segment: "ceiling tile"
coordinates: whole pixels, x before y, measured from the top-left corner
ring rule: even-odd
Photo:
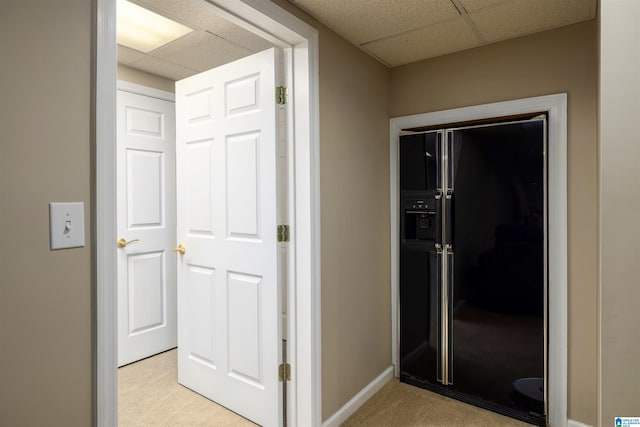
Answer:
[[[232,61],[249,55],[254,52],[236,45],[226,40],[201,30],[190,34],[152,52],[151,55],[157,58],[167,60],[185,67],[200,71],[204,71],[227,63]]]
[[[118,48],[117,53],[117,58],[118,62],[123,64],[128,65],[135,61],[145,57],[145,54],[139,51],[121,45],[117,45]]]
[[[273,46],[271,43],[243,28],[225,19],[219,15],[213,6],[204,0],[138,0],[142,5],[159,13],[182,23],[196,29],[203,29],[208,31],[254,52],[261,51]]]
[[[210,4],[203,0],[196,1],[190,0],[128,0],[138,3],[142,6],[178,21],[195,29],[202,29],[207,20],[213,12]]]
[[[459,12],[450,0],[291,0],[293,4],[306,11],[315,18],[348,40],[357,45],[374,41],[423,27],[435,23],[459,16]]]
[[[147,55],[142,58],[129,65],[130,67],[176,81],[188,77],[197,73],[197,71],[169,62]]]
[[[364,45],[362,48],[393,67],[437,56],[478,46],[480,42],[471,28],[463,17],[454,19],[404,34]]]
[[[513,38],[519,36],[575,23],[594,18],[596,10],[596,0],[513,0],[508,2],[504,2],[470,13],[471,18],[484,38],[489,42]]]

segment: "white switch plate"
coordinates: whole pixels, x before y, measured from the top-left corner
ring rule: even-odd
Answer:
[[[62,203],[57,203],[53,202],[49,204],[50,222],[50,249],[57,249],[81,247],[85,246],[84,231],[84,205],[82,202]]]

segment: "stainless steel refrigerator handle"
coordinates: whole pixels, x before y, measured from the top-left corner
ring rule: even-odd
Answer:
[[[447,154],[446,159],[446,185],[444,186],[446,190],[446,195],[447,199],[450,199],[454,191],[454,178],[453,174],[455,169],[454,166],[455,155],[454,144],[453,131],[449,130],[446,134],[446,150]]]
[[[453,368],[453,336],[454,332],[453,321],[453,312],[454,290],[453,286],[454,282],[454,254],[452,244],[446,244],[446,250],[447,266],[448,270],[447,274],[446,293],[446,310],[448,330],[447,331],[447,345],[445,354],[447,370],[447,385],[453,385],[454,381]]]
[[[453,385],[453,377],[452,338],[453,334],[452,315],[453,287],[453,249],[450,244],[446,244],[444,251],[441,255],[441,259],[442,277],[440,290],[441,294],[441,324],[440,359],[441,373],[440,371],[441,383],[444,385]]]
[[[440,375],[442,384],[447,386],[450,382],[449,377],[449,298],[448,285],[449,281],[448,258],[448,248],[446,244],[448,240],[447,232],[448,226],[447,222],[448,216],[448,191],[445,198],[443,198],[441,206],[441,240],[445,249],[441,257],[440,306],[440,366],[441,370]],[[443,131],[441,135],[442,158],[441,159],[441,180],[443,189],[448,190],[448,170],[449,165],[448,156],[448,146],[449,132]]]
[[[440,375],[442,385],[449,385],[449,379],[448,365],[449,357],[449,344],[448,340],[449,336],[448,329],[449,331],[448,294],[447,286],[448,282],[447,256],[444,252],[441,256],[441,277],[440,302],[441,308],[440,312],[441,316],[440,321],[441,325],[440,338],[440,362],[441,370]]]
[[[444,324],[446,328],[443,332],[445,339],[445,344],[442,356],[446,372],[444,385],[453,385],[453,344],[452,340],[453,332],[452,314],[453,292],[453,275],[454,271],[453,266],[454,261],[453,246],[453,230],[454,220],[453,216],[454,170],[454,132],[449,129],[446,133],[445,147],[444,172],[445,181],[444,186],[446,191],[444,203],[445,207],[444,224],[444,241],[445,277],[443,281],[443,312]]]

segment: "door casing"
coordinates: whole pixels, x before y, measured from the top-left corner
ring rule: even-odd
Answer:
[[[549,425],[562,426],[567,425],[567,314],[568,310],[567,239],[567,94],[559,94],[508,101],[394,118],[390,120],[390,174],[391,264],[392,360],[395,369],[395,377],[399,376],[399,217],[399,171],[398,138],[402,129],[472,121],[532,113],[546,113],[548,118],[548,140],[547,144],[548,172],[548,315],[548,408],[547,421]]]
[[[289,247],[292,262],[288,264],[289,288],[287,292],[289,362],[292,367],[287,406],[287,419],[291,425],[319,426],[321,422],[320,270],[319,131],[318,76],[318,33],[315,29],[273,3],[260,0],[207,0],[226,18],[284,48],[291,60],[287,70],[290,98],[293,105],[288,114],[289,131],[288,150],[291,155],[287,167],[288,180],[292,189],[288,196],[288,214],[291,236]],[[94,424],[100,427],[117,426],[117,313],[115,280],[116,262],[115,242],[116,238],[116,152],[115,148],[117,56],[116,51],[116,0],[95,0],[93,83],[93,163],[94,169],[91,232],[92,250],[94,334],[93,346],[94,400]]]

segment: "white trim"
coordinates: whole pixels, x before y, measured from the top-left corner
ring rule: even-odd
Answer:
[[[359,392],[322,424],[322,427],[338,427],[348,419],[352,415],[369,399],[394,377],[394,366],[389,366],[376,378]]]
[[[117,89],[123,91],[146,96],[163,100],[173,102],[175,102],[175,93],[170,92],[126,81],[118,80],[117,83]]]
[[[115,320],[117,316],[116,281],[116,254],[113,248],[113,243],[116,239],[115,191],[116,151],[116,128],[115,124],[117,63],[116,56],[116,8],[114,0],[96,0],[96,42],[95,70],[95,154],[95,202],[92,211],[95,216],[92,222],[92,240],[94,244],[95,297],[94,376],[96,387],[94,394],[94,424],[100,427],[112,427],[117,425],[117,325]]]
[[[261,37],[277,46],[284,48],[297,45],[308,40],[310,26],[274,4],[265,4],[264,0],[205,0],[216,8],[219,14],[227,20]],[[286,26],[281,25],[286,22]]]
[[[592,426],[570,419],[569,419],[567,423],[567,427],[592,427]]]
[[[498,117],[536,112],[547,112],[549,136],[548,143],[548,196],[549,212],[548,216],[549,232],[549,332],[548,374],[549,378],[549,407],[548,422],[550,426],[559,427],[567,425],[567,316],[568,308],[567,291],[568,287],[567,268],[567,94],[562,94],[552,95],[509,101],[394,118],[390,120],[390,155],[391,257],[392,363],[395,367],[395,375],[399,376],[398,351],[399,330],[398,307],[398,263],[399,253],[398,244],[399,220],[397,212],[399,208],[397,139],[401,129]]]
[[[320,426],[321,419],[320,276],[319,122],[318,79],[318,33],[314,28],[272,3],[259,0],[207,0],[235,22],[293,49],[293,85],[289,93],[294,105],[293,118],[294,145],[291,152],[296,165],[290,169],[294,204],[290,209],[292,270],[295,274],[288,302],[292,307],[289,322],[292,376],[288,418],[291,425]],[[115,0],[96,0],[95,53],[96,186],[93,228],[95,251],[96,322],[95,327],[95,424],[100,427],[117,426],[116,309],[115,278],[116,263],[114,245],[116,237],[115,206],[115,118],[116,66]]]

